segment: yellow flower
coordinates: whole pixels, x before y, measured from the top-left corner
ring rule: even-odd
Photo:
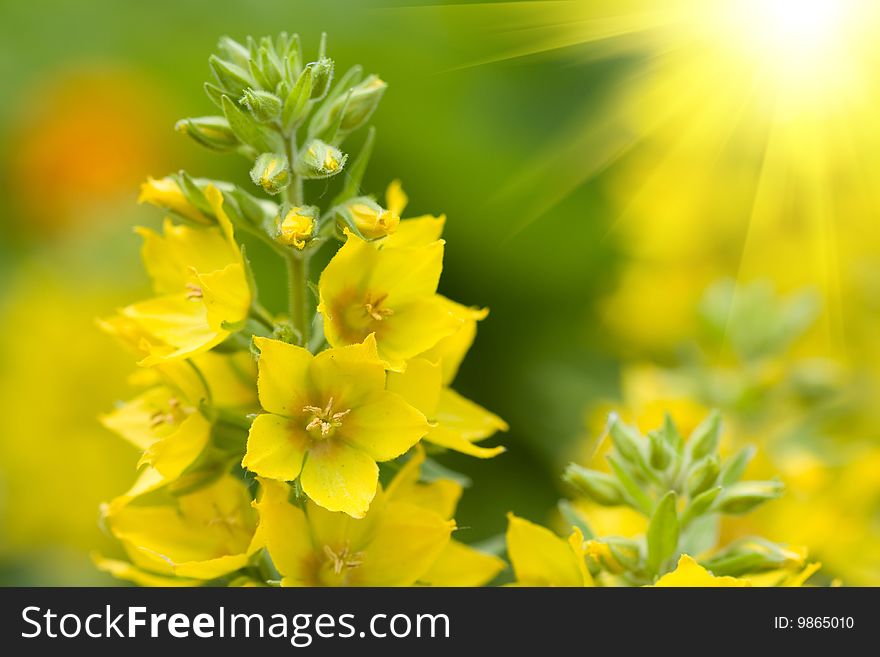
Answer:
[[[178,478],[199,456],[210,440],[211,424],[197,409],[191,401],[166,386],[155,386],[100,418],[104,426],[120,435],[144,453],[137,465],[149,464],[159,472],[165,480],[170,481]]]
[[[342,511],[354,517],[364,517],[376,492],[378,477],[377,462],[391,460],[404,453],[428,432],[429,426],[423,415],[396,393],[387,391],[385,368],[377,353],[375,338],[371,334],[361,344],[329,349],[315,356],[305,349],[267,338],[254,338],[260,351],[258,383],[259,400],[265,412],[255,418],[250,431],[242,465],[264,478],[288,482],[299,477],[303,492],[317,504],[331,511]]]
[[[504,565],[500,559],[480,553],[450,539],[456,524],[450,518],[461,489],[453,482],[441,480],[426,485],[416,483],[421,457],[417,455],[408,461],[386,490],[380,490],[364,519],[355,520],[343,513],[332,513],[310,501],[302,508],[290,503],[290,486],[270,480],[260,480],[261,494],[256,506],[260,516],[258,535],[282,576],[282,586],[410,586],[416,584],[479,586],[494,577]]]
[[[156,179],[149,177],[146,182],[141,184],[138,203],[147,203],[176,213],[191,220],[209,225],[212,221],[207,217],[186,198],[177,182],[171,177]]]
[[[312,217],[304,213],[300,207],[293,207],[288,211],[280,225],[278,238],[282,243],[294,246],[298,249],[302,250],[305,246],[307,241],[311,239],[314,228],[314,222]]]
[[[148,229],[140,229],[144,239],[142,255],[158,296],[122,309],[121,314],[135,321],[150,338],[146,342],[148,354],[139,364],[151,365],[192,356],[209,350],[224,340],[246,319],[251,301],[251,294],[241,254],[234,240],[232,226],[222,207],[222,194],[215,187],[207,187],[206,195],[215,212],[220,228],[195,229],[166,221],[163,236]]]
[[[459,329],[463,321],[450,312],[448,305],[436,292],[441,271],[444,243],[440,239],[424,246],[410,247],[379,248],[349,233],[345,244],[335,255],[322,273],[319,283],[320,303],[318,309],[323,316],[325,334],[330,345],[335,347],[362,342],[369,334],[375,334],[380,357],[394,370],[402,370],[407,360],[434,346],[437,342]]]
[[[452,538],[428,570],[419,577],[418,583],[433,586],[483,586],[507,566],[502,559],[479,551]],[[388,498],[416,505],[434,511],[447,520],[452,519],[463,490],[461,485],[451,480],[439,479],[426,483],[419,481],[421,466],[425,458],[424,451],[418,445],[413,454],[397,474],[387,489]]]
[[[445,216],[422,215],[417,217],[402,219],[394,232],[385,237],[381,243],[383,247],[418,246],[425,246],[440,239],[445,222]],[[386,204],[389,212],[401,217],[409,199],[402,188],[399,180],[394,180],[389,185],[386,191]]]
[[[577,527],[572,527],[572,533],[567,541],[557,536],[549,530],[509,513],[506,537],[508,555],[516,577],[516,584],[523,586],[548,586],[571,587],[594,586],[594,581],[585,563],[586,547],[581,531]]]
[[[659,578],[653,586],[658,587],[746,587],[751,586],[750,582],[732,577],[717,577],[701,566],[691,557],[687,555],[681,555],[675,570]]]
[[[197,581],[206,581],[226,575],[244,567],[259,546],[254,541],[256,518],[246,486],[232,475],[224,475],[215,482],[194,492],[176,497],[169,496],[158,503],[142,503],[110,504],[105,510],[105,520],[112,534],[121,541],[132,563],[129,569],[117,562],[98,561],[99,567],[118,576],[140,583],[152,583],[151,578],[176,577]],[[160,579],[154,583],[166,583]]]

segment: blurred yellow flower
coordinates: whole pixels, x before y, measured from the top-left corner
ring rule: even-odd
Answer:
[[[215,187],[208,187],[205,194],[213,208],[220,228],[193,228],[165,221],[163,236],[145,228],[139,231],[144,239],[142,255],[158,296],[123,308],[120,314],[134,321],[155,340],[148,344],[148,355],[139,363],[146,366],[189,357],[205,352],[224,340],[246,319],[252,299],[241,254],[234,240],[232,226],[222,207],[222,194]]]
[[[251,507],[251,499],[244,484],[231,475],[224,475],[215,482],[188,494],[167,497],[158,503],[149,502],[108,505],[105,511],[105,520],[110,531],[124,546],[133,566],[129,569],[120,567],[117,562],[98,560],[98,565],[109,573],[140,583],[151,576],[171,576],[194,580],[206,581],[226,575],[244,567],[259,546],[253,541],[257,522],[256,514]]]
[[[257,337],[254,341],[260,351],[258,386],[260,402],[266,412],[256,417],[251,427],[242,466],[265,478],[286,481],[299,480],[306,495],[317,504],[331,511],[341,511],[359,519],[365,515],[376,492],[378,477],[377,462],[393,459],[404,453],[428,432],[429,426],[423,414],[406,402],[400,395],[386,390],[386,372],[377,352],[375,339],[371,334],[361,344],[332,348],[314,356],[308,350],[275,340]]]

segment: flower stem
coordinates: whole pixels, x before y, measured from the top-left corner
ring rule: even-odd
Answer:
[[[308,255],[304,253],[297,253],[289,252],[286,257],[288,280],[289,305],[291,320],[295,328],[300,334],[302,347],[308,345],[310,324],[308,298]]]

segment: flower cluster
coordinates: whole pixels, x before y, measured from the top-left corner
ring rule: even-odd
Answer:
[[[139,584],[328,585],[479,585],[494,579],[505,563],[455,540],[454,511],[463,487],[454,481],[430,476],[427,453],[451,449],[480,458],[496,456],[504,447],[478,444],[506,426],[503,420],[449,387],[487,310],[463,306],[437,293],[444,252],[444,216],[401,217],[408,200],[398,181],[389,184],[384,206],[360,190],[375,135],[369,130],[355,158],[342,151],[344,141],[367,123],[387,85],[355,67],[337,78],[323,39],[315,61],[304,60],[298,36],[282,34],[276,39],[222,40],[210,63],[214,79],[204,87],[221,114],[178,121],[177,129],[208,149],[242,155],[249,163],[252,188],[180,173],[144,183],[140,199],[170,213],[160,231],[140,227],[143,260],[155,293],[126,307],[99,325],[133,351],[141,368],[132,379],[145,391],[102,417],[103,424],[140,449],[139,474],[131,489],[102,507],[104,525],[123,545],[129,561],[98,558],[99,568]],[[270,312],[262,301],[247,249],[258,241],[286,265],[287,312]],[[329,249],[329,263],[319,273],[312,270],[313,255]]]
[[[444,257],[444,216],[401,217],[409,201],[398,180],[388,185],[383,204],[360,190],[375,135],[370,128],[354,158],[342,150],[347,139],[367,123],[387,85],[354,67],[337,79],[323,39],[316,60],[305,62],[297,35],[242,43],[224,37],[210,63],[214,78],[204,89],[223,114],[180,120],[178,130],[211,150],[237,153],[248,161],[251,187],[179,173],[143,184],[140,199],[170,213],[160,231],[141,227],[142,255],[155,295],[122,308],[99,325],[133,352],[140,368],[131,380],[144,391],[102,417],[103,424],[140,450],[139,473],[130,489],[102,507],[104,526],[122,544],[128,560],[97,558],[100,569],[142,585],[331,586],[484,585],[507,568],[503,559],[456,540],[454,515],[463,486],[429,456],[448,449],[478,458],[493,458],[505,449],[480,443],[507,427],[504,421],[450,387],[487,311],[457,303],[437,293]],[[570,530],[569,539],[510,514],[506,544],[515,582],[524,585],[699,585],[802,584],[816,569],[804,552],[752,537],[718,548],[718,516],[743,513],[782,494],[778,481],[740,481],[752,452],[746,449],[724,463],[719,456],[720,418],[713,413],[685,440],[671,419],[645,437],[611,416],[609,472],[571,465],[564,477],[583,499],[559,506]],[[265,307],[248,253],[248,244],[285,264],[287,309],[276,313]],[[646,518],[645,533],[634,537],[594,533],[589,524],[606,506]],[[314,272],[315,254],[328,264]]]
[[[800,586],[820,568],[818,563],[808,563],[806,549],[785,547],[759,537],[743,538],[718,549],[719,519],[722,515],[742,515],[781,495],[783,485],[777,481],[740,481],[755,451],[747,447],[725,462],[719,457],[720,415],[710,413],[685,440],[668,413],[662,426],[644,436],[612,414],[607,428],[610,448],[603,451],[610,472],[570,464],[564,478],[582,498],[574,503],[562,501],[559,509],[572,530],[566,541],[551,531],[510,514],[506,547],[518,582],[525,585],[590,586]],[[585,517],[601,516],[594,507],[626,508],[645,518],[644,531],[636,536],[597,535]]]

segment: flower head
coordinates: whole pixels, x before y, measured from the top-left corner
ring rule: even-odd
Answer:
[[[375,494],[378,480],[377,462],[390,460],[404,453],[428,431],[429,426],[424,416],[397,394],[386,390],[385,368],[377,353],[375,338],[371,335],[359,344],[327,350],[315,356],[303,348],[266,338],[254,338],[260,352],[258,383],[259,398],[265,412],[253,420],[242,465],[264,478],[290,482],[298,477],[305,494],[320,506],[331,511],[342,511],[354,517],[364,517]]]
[[[301,250],[306,246],[307,241],[311,239],[314,231],[314,219],[311,213],[305,208],[297,207],[292,207],[284,217],[279,226],[277,240],[286,245],[291,245]]]
[[[411,247],[379,248],[349,233],[346,242],[323,271],[319,282],[320,302],[318,310],[324,317],[325,334],[332,347],[358,343],[371,334],[375,335],[380,357],[393,369],[404,369],[405,361],[432,347],[441,339],[455,332],[463,321],[454,315],[436,290],[442,266],[443,242],[438,240],[424,246]]]

